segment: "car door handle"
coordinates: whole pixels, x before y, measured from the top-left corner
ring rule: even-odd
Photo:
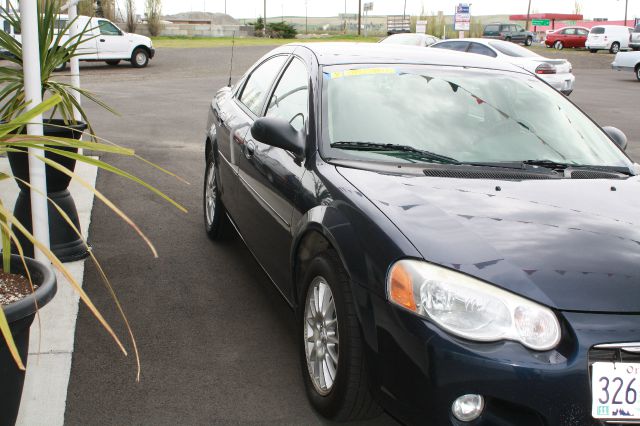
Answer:
[[[245,155],[247,158],[251,158],[254,155],[255,151],[255,143],[251,141],[247,141],[245,144]]]
[[[103,39],[99,39],[100,42],[104,42],[107,40]]]

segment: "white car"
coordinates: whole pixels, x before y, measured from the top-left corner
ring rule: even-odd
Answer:
[[[397,33],[389,36],[381,40],[380,39],[380,43],[390,44],[407,45],[416,46],[427,47],[441,40],[434,36],[428,34],[416,33]]]
[[[546,58],[526,48],[510,42],[498,40],[474,38],[443,40],[430,47],[439,48],[488,56],[511,63],[535,74],[554,88],[567,96],[572,92],[574,87],[575,77],[572,73],[572,66],[569,61],[562,59],[554,59]]]
[[[640,81],[640,51],[635,51],[631,52],[621,52],[617,53],[611,65],[613,69],[620,71],[633,71],[637,79]]]
[[[110,65],[116,65],[122,61],[129,61],[133,67],[139,68],[147,66],[149,61],[155,54],[151,39],[145,36],[124,32],[106,18],[100,18],[84,16],[78,16],[73,25],[79,33],[86,29],[87,33],[77,51],[79,61],[104,61]],[[2,20],[3,30],[21,42],[21,35],[15,32],[9,22]],[[68,15],[58,15],[58,28],[65,28],[69,20]],[[60,70],[65,68],[66,65],[57,69]]]
[[[607,50],[611,53],[617,53],[621,50],[625,50],[629,49],[629,43],[630,35],[633,29],[629,27],[616,25],[600,25],[592,27],[585,42],[585,46],[590,52],[595,53],[599,50]]]

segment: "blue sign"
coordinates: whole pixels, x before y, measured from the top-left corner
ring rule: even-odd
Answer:
[[[460,3],[457,7],[456,13],[463,14],[469,14],[469,4],[464,3]]]

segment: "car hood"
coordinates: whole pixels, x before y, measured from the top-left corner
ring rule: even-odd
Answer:
[[[597,179],[510,180],[464,179],[399,175],[342,167],[337,170],[386,215],[411,242],[426,260],[476,277],[549,306],[562,310],[598,312],[640,312],[640,176],[619,180]]]
[[[139,34],[131,33],[126,33],[126,36],[129,41],[135,44],[142,45],[149,47],[151,46],[151,39],[148,37]]]

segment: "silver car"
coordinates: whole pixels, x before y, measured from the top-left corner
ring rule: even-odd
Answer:
[[[446,49],[489,56],[510,63],[526,70],[536,75],[560,92],[568,96],[573,91],[575,78],[572,72],[572,66],[570,62],[564,59],[552,59],[544,57],[526,48],[510,42],[490,39],[468,38],[441,41],[431,46],[431,48],[437,48]]]
[[[620,71],[633,71],[636,77],[640,82],[640,51],[634,51],[632,52],[621,52],[617,53],[611,65],[613,69]]]

